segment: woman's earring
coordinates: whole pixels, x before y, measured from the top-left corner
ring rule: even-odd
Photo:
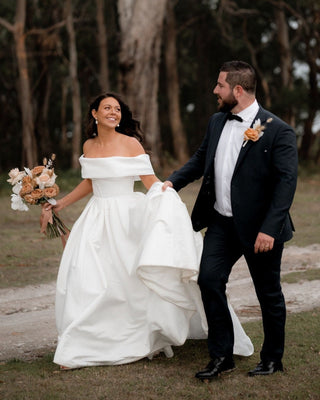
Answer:
[[[119,127],[121,125],[119,124],[116,126]]]
[[[98,120],[96,118],[95,121],[96,125],[98,125]]]

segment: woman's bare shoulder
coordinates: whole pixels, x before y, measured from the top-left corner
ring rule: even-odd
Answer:
[[[123,135],[123,141],[127,149],[130,154],[130,156],[135,156],[146,153],[143,147],[139,141],[134,137]]]
[[[91,149],[93,145],[95,140],[94,138],[89,138],[91,139],[88,139],[84,142],[83,147],[83,154],[85,154]]]

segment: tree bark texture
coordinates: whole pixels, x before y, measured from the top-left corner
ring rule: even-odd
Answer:
[[[312,131],[313,124],[318,110],[319,99],[318,84],[318,70],[316,58],[312,50],[309,45],[310,40],[307,36],[306,41],[307,52],[306,50],[307,57],[307,61],[310,69],[309,74],[309,82],[308,105],[308,118],[306,118],[304,125],[304,133],[302,139],[301,146],[299,150],[299,155],[302,160],[306,160],[310,159],[311,152],[313,144],[316,138]]]
[[[16,7],[15,21],[13,25],[1,18],[0,23],[10,31],[13,33],[15,44],[15,51],[17,62],[19,76],[18,77],[18,94],[22,116],[22,165],[32,168],[37,164],[37,145],[34,133],[34,125],[31,90],[30,87],[30,81],[28,69],[27,54],[25,39],[26,4],[26,0],[17,0]]]
[[[53,152],[52,143],[50,136],[48,117],[50,104],[50,100],[52,87],[52,76],[46,73],[44,82],[41,86],[40,90],[42,99],[43,99],[42,103],[38,105],[38,109],[37,116],[35,121],[36,125],[35,129],[39,132],[39,138],[38,142],[40,155],[43,157],[48,156]]]
[[[68,127],[67,126],[67,117],[66,119],[67,111],[67,103],[69,87],[69,81],[66,77],[62,82],[61,93],[61,108],[60,112],[61,130],[61,139],[60,143],[62,148],[66,148],[67,146],[68,141],[67,134]]]
[[[149,0],[118,0],[118,4],[119,20],[121,32],[121,46],[119,58],[120,68],[119,86],[121,93],[125,96],[125,100],[133,112],[135,117],[141,121],[142,128],[145,133],[146,143],[151,150],[153,163],[156,169],[160,166],[160,134],[158,110],[159,65],[161,52],[162,32],[167,0],[160,0],[154,1],[151,5]]]
[[[105,21],[104,16],[104,0],[96,0],[97,14],[97,28],[98,26],[97,40],[99,48],[100,62],[99,82],[100,86],[102,92],[108,92],[110,87],[109,80],[108,54],[107,33]]]
[[[71,90],[73,113],[73,125],[72,148],[72,161],[71,165],[73,169],[79,169],[79,162],[81,142],[81,110],[80,87],[77,70],[78,63],[76,41],[73,19],[73,11],[72,0],[66,0],[66,23],[69,41],[69,71],[71,82]]]
[[[182,165],[189,159],[188,146],[185,132],[181,118],[179,96],[179,83],[177,63],[176,38],[175,18],[174,11],[174,3],[171,1],[168,2],[167,10],[165,30],[166,41],[165,46],[166,84],[167,82],[168,108],[168,112],[171,128],[175,155],[179,164]]]
[[[313,146],[316,141],[316,136],[312,130],[316,116],[319,111],[320,92],[319,87],[319,81],[318,77],[320,72],[319,63],[318,63],[320,51],[320,37],[319,33],[320,19],[320,14],[318,4],[314,2],[311,9],[304,9],[300,10],[299,18],[303,28],[301,32],[302,40],[305,45],[305,60],[309,67],[309,71],[308,78],[309,82],[308,95],[308,100],[307,104],[308,108],[308,116],[305,120],[304,127],[304,131],[299,152],[300,160],[310,160]],[[314,161],[318,161],[316,153]]]
[[[289,36],[287,19],[284,10],[282,3],[278,7],[277,5],[274,9],[277,37],[279,45],[280,51],[280,59],[281,73],[282,85],[283,89],[290,91],[293,89],[293,70],[292,65],[293,61],[292,58],[290,41]],[[292,107],[287,109],[285,116],[283,114],[283,119],[294,127],[295,123],[294,113]]]

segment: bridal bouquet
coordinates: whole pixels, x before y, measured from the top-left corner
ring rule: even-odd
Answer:
[[[43,164],[30,169],[25,167],[23,172],[16,168],[12,169],[9,173],[10,179],[6,180],[12,185],[11,206],[12,210],[29,211],[28,205],[37,205],[47,203],[54,205],[57,203],[54,197],[58,195],[59,191],[59,187],[55,182],[57,177],[54,172],[53,161],[55,160],[55,156],[53,153],[50,159],[43,158]],[[53,210],[51,210],[46,212],[42,226],[41,232],[45,232],[48,238],[55,238],[67,234],[68,228]]]

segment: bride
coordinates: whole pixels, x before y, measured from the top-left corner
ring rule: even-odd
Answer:
[[[73,191],[58,201],[55,207],[46,203],[46,211],[53,207],[56,213],[92,192],[92,196],[73,227],[64,250],[57,279],[56,298],[56,323],[58,331],[58,344],[53,361],[65,369],[89,366],[123,364],[150,357],[162,350],[169,357],[173,355],[171,346],[182,345],[187,338],[205,338],[207,334],[207,325],[197,281],[198,270],[202,248],[202,235],[193,231],[187,209],[176,192],[170,188],[162,192],[162,184],[155,175],[148,156],[142,146],[139,122],[133,119],[129,107],[116,94],[105,94],[96,98],[91,105],[88,114],[87,134],[89,138],[84,144],[80,161],[83,180]],[[253,347],[231,307],[235,334],[234,353],[246,356],[253,354]],[[134,180],[141,180],[148,191],[146,195],[134,190]]]

